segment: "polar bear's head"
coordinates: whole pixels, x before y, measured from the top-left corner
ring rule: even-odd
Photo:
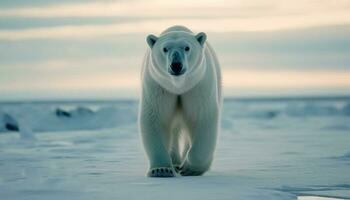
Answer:
[[[205,43],[206,39],[206,34],[202,32],[197,34],[185,30],[164,32],[160,37],[153,35],[149,35],[147,38],[147,42],[151,50],[151,60],[152,64],[151,69],[151,75],[159,84],[172,93],[179,94],[186,92],[197,84],[202,78],[206,70],[206,65],[203,64]]]

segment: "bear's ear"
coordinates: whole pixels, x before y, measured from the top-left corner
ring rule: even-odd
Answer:
[[[152,48],[158,39],[159,38],[154,35],[150,34],[151,35],[148,35],[146,40],[150,48]]]
[[[205,33],[203,32],[199,32],[201,33],[198,33],[195,37],[200,44],[202,46],[203,46],[205,42],[207,37]]]

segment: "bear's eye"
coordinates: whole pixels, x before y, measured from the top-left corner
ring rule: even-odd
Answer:
[[[185,51],[189,51],[190,49],[190,47],[186,46],[185,49]]]
[[[164,47],[163,50],[163,52],[166,52],[164,53],[168,52],[168,49]]]

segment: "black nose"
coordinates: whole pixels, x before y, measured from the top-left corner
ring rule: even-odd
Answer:
[[[170,67],[171,67],[171,69],[174,74],[175,75],[179,75],[182,69],[182,67],[183,67],[181,62],[176,62],[172,63]]]

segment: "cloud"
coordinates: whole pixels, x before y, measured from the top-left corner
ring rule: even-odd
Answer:
[[[0,17],[34,17],[38,18],[55,17],[111,17],[115,16],[144,17],[191,17],[195,16],[204,17],[212,17],[219,16],[223,17],[236,16],[248,16],[254,14],[261,14],[261,8],[263,12],[268,13],[268,11],[274,10],[278,12],[275,5],[277,2],[269,2],[255,1],[245,2],[235,1],[237,2],[219,0],[215,1],[179,1],[139,0],[137,1],[103,2],[96,2],[74,3],[28,7],[11,8],[1,9],[0,12]]]
[[[105,89],[110,87],[113,88],[135,88],[139,83],[139,79],[141,67],[141,58],[135,59],[131,59],[127,57],[107,57],[103,58],[72,59],[49,60],[26,63],[8,64],[10,65],[1,66],[0,71],[0,90],[18,90],[33,89],[35,90],[48,88],[55,89]]]
[[[8,8],[0,9],[0,17],[90,17],[108,17],[112,16],[147,17],[218,17],[256,17],[290,15],[303,15],[317,13],[327,15],[333,13],[346,12],[349,7],[349,1],[345,0],[330,1],[318,0],[302,1],[304,0],[296,0],[292,2],[287,0],[249,0],[241,1],[219,0],[186,1],[184,0],[173,1],[155,0],[137,0],[135,1],[102,1],[88,2],[70,3],[51,5],[34,6],[30,7]]]
[[[18,73],[18,69],[10,69],[6,72],[7,76],[0,79],[0,91],[6,91],[10,89],[11,91],[20,90],[57,89],[109,89],[114,88],[123,89],[127,88],[136,89],[140,87],[140,68],[117,68],[119,67],[102,69],[98,64],[92,70],[90,65],[86,71],[81,65],[78,69],[73,68],[69,69],[65,61],[60,63],[52,61],[46,63],[48,67],[36,69],[31,68],[27,69],[21,69],[22,73]],[[229,89],[268,89],[272,90],[279,89],[299,89],[322,88],[350,88],[350,70],[336,70],[318,69],[308,70],[300,69],[296,70],[288,69],[241,69],[223,68],[222,71],[224,88]],[[100,64],[106,61],[101,61]]]
[[[41,39],[54,39],[65,38],[86,39],[104,36],[122,34],[145,33],[159,33],[168,27],[177,24],[185,25],[196,31],[203,31],[215,33],[222,33],[238,31],[272,31],[296,28],[303,28],[315,26],[323,26],[339,24],[350,24],[350,17],[343,13],[339,13],[330,17],[319,16],[314,18],[304,19],[303,17],[285,18],[263,18],[254,20],[250,19],[223,18],[213,19],[174,19],[144,20],[135,22],[121,23],[116,23],[104,25],[76,25],[36,28],[9,30],[0,30],[0,39],[5,40]]]
[[[301,89],[314,88],[333,88],[350,87],[350,70],[319,70],[321,69],[313,70],[293,70],[289,69],[281,70],[263,70],[253,69],[249,70],[243,69],[227,69],[223,71],[223,86],[229,88],[234,88],[277,89],[288,89],[297,88]]]
[[[118,70],[120,69],[99,70],[97,66],[94,70],[89,70],[85,71],[80,69],[76,70],[72,69],[69,70],[65,69],[50,71],[52,70],[30,69],[19,71],[14,70],[8,72],[6,76],[0,79],[0,92],[8,91],[41,90],[85,90],[92,89],[90,90],[107,89],[119,89],[138,88],[140,80],[139,70],[135,69],[127,70],[129,69]]]
[[[65,25],[53,27],[43,27],[14,30],[10,29],[0,29],[0,39],[5,40],[37,39],[44,38],[72,38],[83,39],[108,35],[137,33],[160,32],[171,25],[180,24],[188,26],[195,30],[211,32],[256,31],[271,31],[311,27],[350,24],[350,2],[345,0],[331,1],[316,0],[310,1],[304,1],[300,0],[296,1],[275,0],[265,1],[260,0],[256,1],[203,1],[199,2],[195,1],[191,2],[185,1],[164,1],[155,0],[151,1],[132,1],[110,2],[98,2],[67,4],[51,5],[31,7],[7,8],[0,9],[0,17],[46,18],[60,18],[75,17],[79,18],[90,17],[122,17],[127,20],[119,23],[80,25]]]

